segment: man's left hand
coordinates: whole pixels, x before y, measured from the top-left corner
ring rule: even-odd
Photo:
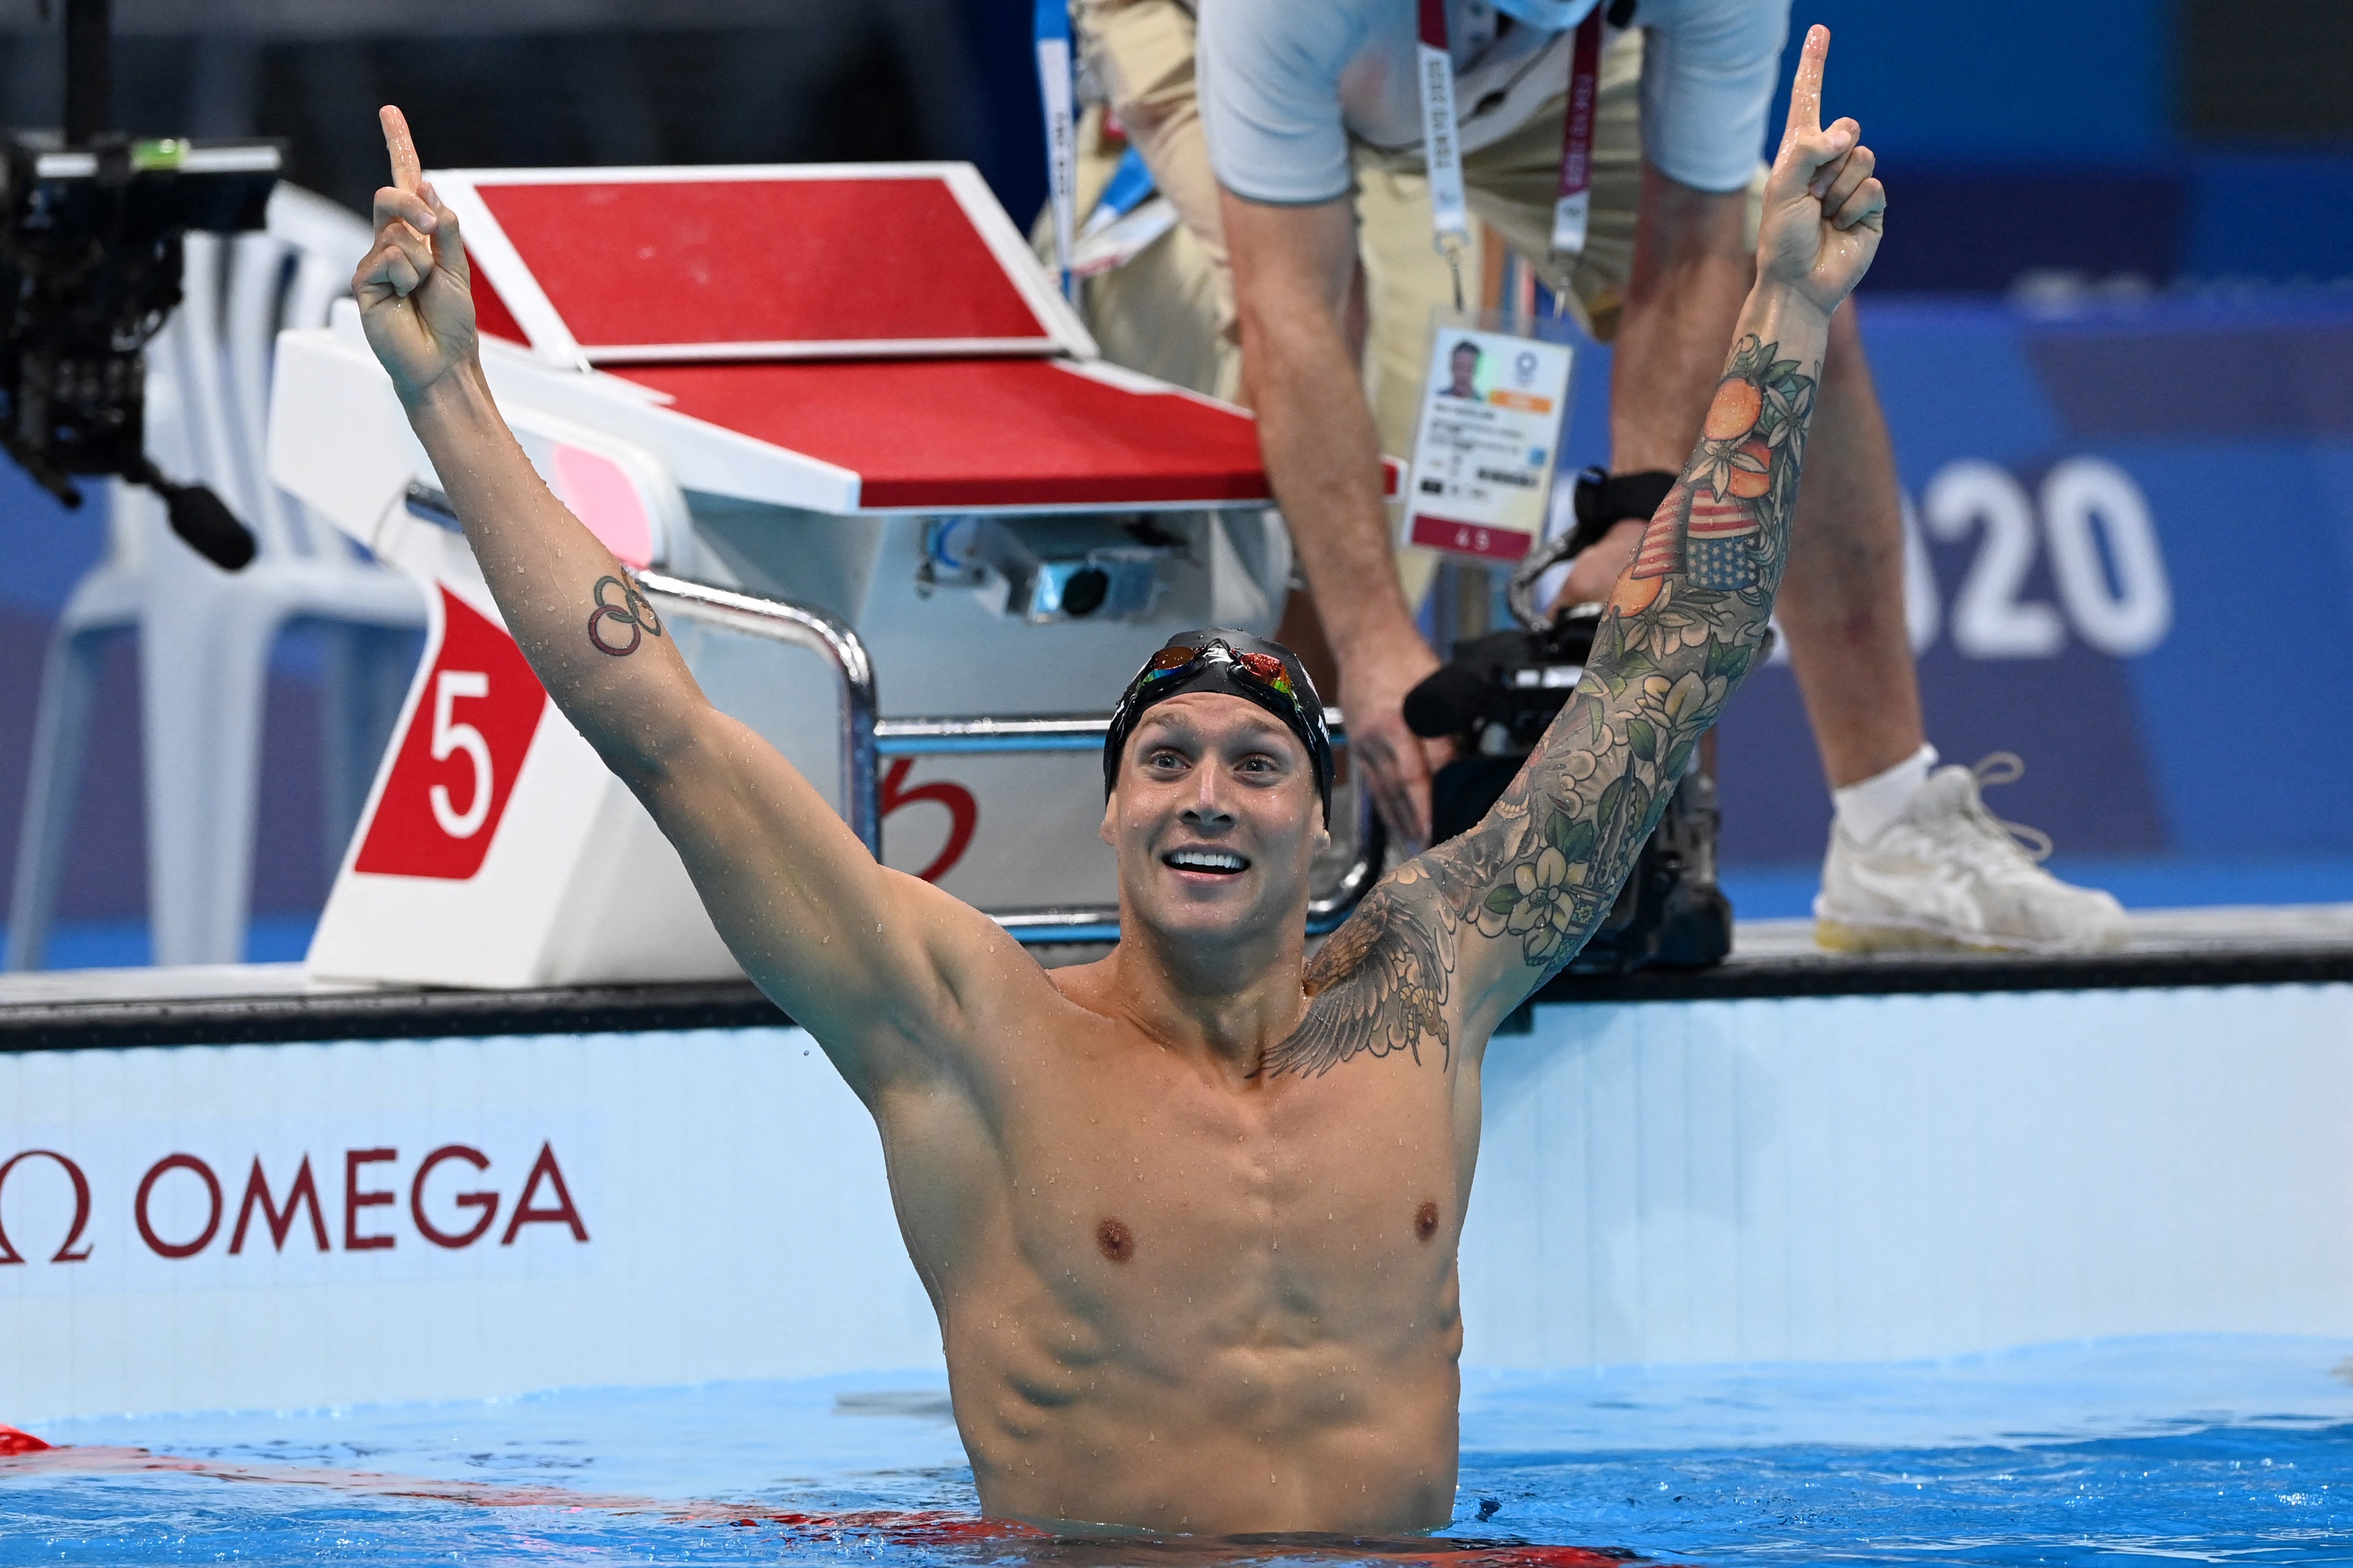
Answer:
[[[1873,174],[1875,157],[1860,141],[1860,125],[1851,118],[1839,119],[1826,130],[1820,125],[1820,107],[1830,30],[1817,24],[1808,33],[1795,80],[1785,134],[1769,176],[1758,238],[1758,281],[1782,286],[1829,315],[1867,271],[1883,232],[1884,189]]]

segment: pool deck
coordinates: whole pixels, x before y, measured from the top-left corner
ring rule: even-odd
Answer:
[[[496,991],[342,984],[311,979],[300,963],[95,970],[0,975],[0,1052],[101,1047],[773,1026],[790,1020],[747,981],[581,986]],[[1650,970],[1620,976],[1560,975],[1538,995],[1543,1003],[1661,1002],[1816,996],[2100,990],[2157,987],[2300,984],[2353,981],[2353,903],[2148,910],[2132,915],[2133,942],[2121,952],[2059,955],[1939,952],[1862,955],[1826,953],[1813,944],[1810,921],[1743,921],[1726,962],[1703,970]]]

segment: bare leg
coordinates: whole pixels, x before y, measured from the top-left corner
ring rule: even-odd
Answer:
[[[1851,302],[1832,317],[1818,411],[1809,442],[1778,615],[1829,781],[1834,788],[1859,783],[1911,757],[1925,742],[1921,703],[1904,616],[1904,561],[1899,494],[1890,442]]]

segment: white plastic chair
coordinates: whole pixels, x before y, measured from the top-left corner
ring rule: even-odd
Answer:
[[[373,237],[364,221],[312,195],[281,184],[271,198],[267,231],[227,237],[191,233],[185,242],[185,302],[150,349],[147,424],[150,455],[168,476],[207,483],[257,537],[256,559],[239,574],[222,573],[170,533],[162,502],[146,489],[112,483],[108,553],[69,595],[45,666],[10,908],[6,968],[38,968],[57,904],[103,656],[113,637],[139,633],[152,951],[158,964],[237,963],[242,957],[249,909],[264,710],[270,653],[280,633],[295,622],[316,623],[326,641],[322,746],[329,854],[337,858],[359,812],[411,672],[411,635],[425,620],[421,593],[411,580],[372,562],[266,480],[269,374],[279,329],[322,324]]]

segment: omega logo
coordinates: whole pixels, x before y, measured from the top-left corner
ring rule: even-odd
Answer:
[[[235,1201],[212,1165],[195,1154],[174,1151],[150,1163],[137,1184],[130,1215],[141,1242],[156,1257],[174,1261],[202,1255],[227,1229],[227,1255],[241,1255],[266,1232],[272,1250],[282,1253],[292,1239],[307,1239],[319,1253],[390,1250],[398,1244],[377,1209],[406,1210],[417,1237],[439,1249],[462,1250],[488,1239],[507,1200],[489,1175],[493,1162],[478,1148],[448,1142],[423,1155],[406,1184],[377,1185],[395,1173],[369,1167],[397,1164],[401,1153],[392,1146],[343,1151],[339,1247],[334,1245],[311,1156],[304,1152],[279,1196],[258,1154]],[[499,1232],[495,1245],[512,1247],[527,1226],[560,1226],[576,1244],[591,1238],[551,1143],[543,1142]],[[84,1238],[93,1216],[92,1186],[79,1163],[53,1149],[18,1151],[0,1165],[0,1197],[16,1169],[28,1161],[48,1161],[59,1167],[71,1185],[72,1213],[62,1241],[47,1261],[76,1264],[90,1258],[93,1243]],[[483,1184],[447,1199],[460,1215],[455,1224],[428,1205],[427,1183],[446,1165],[463,1184]],[[0,1267],[27,1262],[0,1223]],[[186,1226],[187,1198],[200,1194],[201,1225]],[[158,1197],[174,1182],[182,1203],[174,1206]],[[183,1215],[184,1223],[174,1232],[164,1216]]]
[[[51,1262],[63,1263],[86,1261],[91,1250],[87,1243],[75,1249],[90,1222],[91,1204],[88,1180],[79,1166],[69,1157],[49,1150],[31,1150],[18,1152],[0,1165],[0,1192],[4,1192],[8,1175],[24,1161],[43,1157],[62,1166],[71,1182],[74,1197],[74,1209],[71,1226]],[[5,1234],[5,1228],[0,1228],[0,1266],[25,1263]]]

